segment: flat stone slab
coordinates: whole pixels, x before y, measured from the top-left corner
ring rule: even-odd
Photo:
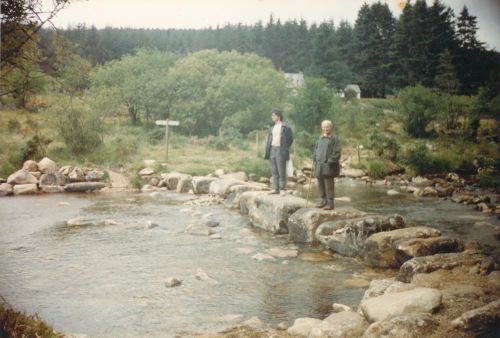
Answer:
[[[442,292],[436,289],[428,288],[416,288],[412,290],[386,294],[376,297],[371,298],[361,303],[360,308],[361,311],[369,322],[377,322],[396,316],[404,314],[416,312],[425,313],[431,313],[442,303]]]
[[[367,263],[374,267],[393,268],[399,268],[403,263],[397,253],[396,245],[398,241],[419,238],[439,237],[441,234],[439,230],[429,227],[419,226],[417,227],[411,227],[389,231],[381,232],[375,234],[369,237],[366,242],[364,252],[364,256]]]
[[[106,187],[106,184],[101,182],[75,182],[77,183],[72,183],[66,184],[63,189],[67,192],[83,192],[99,190]]]
[[[469,332],[473,332],[475,336],[493,337],[499,333],[500,325],[500,298],[482,307],[466,312],[451,322],[452,326],[461,330],[465,330]]]
[[[341,254],[345,256],[363,256],[365,245],[368,238],[374,234],[380,232],[393,230],[405,227],[405,221],[403,217],[399,215],[393,215],[391,216],[369,216],[353,219],[332,221],[321,224],[317,229],[315,236],[324,246],[330,250]]]
[[[297,243],[311,243],[317,241],[315,234],[319,225],[328,221],[357,218],[364,216],[367,214],[351,207],[346,207],[344,208],[340,208],[330,211],[317,208],[301,208],[291,215],[288,221],[288,228],[290,240]]]
[[[209,191],[210,184],[214,181],[218,179],[214,177],[200,176],[193,176],[192,179],[193,192],[196,194],[207,194]]]
[[[438,320],[434,318],[431,314],[423,313],[411,313],[397,316],[373,323],[368,328],[364,333],[362,337],[365,338],[378,338],[382,337],[387,338],[399,338],[404,337],[408,338],[419,337],[430,337],[439,324]]]
[[[240,205],[240,212],[244,214],[248,214],[249,218],[253,225],[273,233],[288,233],[288,222],[290,215],[306,205],[306,200],[295,196],[289,195],[282,196],[278,195],[272,195],[268,192],[256,191],[248,191],[241,194]]]
[[[477,252],[460,252],[458,253],[449,253],[437,254],[430,256],[416,257],[407,261],[401,266],[397,276],[397,280],[408,283],[412,280],[413,276],[420,273],[429,273],[441,269],[452,269],[461,266],[475,266],[488,259],[486,256]]]

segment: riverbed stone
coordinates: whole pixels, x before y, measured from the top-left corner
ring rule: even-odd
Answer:
[[[28,160],[24,162],[23,165],[22,169],[23,169],[29,172],[34,172],[39,171],[38,165],[36,161],[30,160]]]
[[[308,337],[309,333],[313,327],[316,327],[320,325],[322,321],[318,319],[312,318],[296,318],[292,326],[287,329],[287,333],[291,335],[302,337]]]
[[[364,333],[361,338],[378,338],[382,337],[387,338],[399,338],[403,337],[408,338],[418,338],[431,336],[439,324],[437,319],[434,318],[431,314],[425,313],[412,313],[395,316],[394,317],[372,323]]]
[[[202,176],[193,176],[192,179],[193,192],[196,194],[207,194],[209,191],[210,184],[214,181],[218,179],[214,177]]]
[[[425,313],[431,313],[442,303],[442,292],[436,289],[430,288],[416,288],[412,290],[386,294],[368,299],[361,303],[360,308],[366,319],[370,322],[375,322],[387,319],[399,315],[416,312]]]
[[[203,224],[193,223],[195,224],[190,224],[186,227],[185,232],[193,235],[208,236],[209,236],[215,233],[215,230],[212,229]]]
[[[488,258],[482,254],[474,251],[463,251],[465,252],[434,254],[436,255],[417,257],[413,258],[405,262],[400,268],[397,276],[397,280],[408,283],[412,281],[413,276],[419,273],[427,273],[441,269],[452,269],[461,266],[474,266],[479,265],[483,262],[488,260]]]
[[[43,193],[60,193],[64,192],[64,187],[59,185],[41,185],[40,188]]]
[[[41,175],[39,182],[40,186],[49,185],[58,185],[60,186],[65,184],[65,180],[63,175],[56,171],[52,172]]]
[[[396,293],[399,292],[412,290],[416,288],[417,286],[413,284],[406,283],[394,280],[395,279],[378,279],[371,281],[368,288],[365,292],[360,302],[360,304],[369,299],[380,296],[384,294]],[[358,306],[358,312],[362,311]]]
[[[85,180],[85,174],[83,169],[79,167],[74,167],[68,175],[69,181],[72,182],[84,182]]]
[[[315,235],[317,229],[320,224],[330,221],[345,219],[358,218],[364,216],[365,213],[350,207],[345,207],[329,211],[317,208],[302,208],[293,213],[288,220],[289,239],[297,243],[312,243],[318,240]]]
[[[92,170],[88,172],[85,177],[85,180],[89,182],[97,182],[102,181],[102,180],[104,176],[104,172],[99,170]]]
[[[224,177],[214,181],[210,183],[209,189],[209,193],[217,195],[221,197],[222,198],[226,198],[229,193],[232,186],[240,184],[244,184],[244,181],[238,180],[232,177],[228,177],[226,174]]]
[[[226,174],[221,176],[221,178],[232,178],[240,181],[247,182],[249,179],[247,174],[243,171],[238,171],[240,172],[235,172]]]
[[[306,200],[299,197],[288,195],[283,196],[277,195],[272,195],[267,192],[257,191],[247,191],[242,194],[240,202],[240,211],[244,214],[248,214],[251,223],[255,226],[274,233],[288,233],[288,221],[290,216],[299,209],[305,206]]]
[[[422,196],[427,197],[438,197],[438,192],[435,188],[431,187],[425,187],[422,192]]]
[[[38,161],[38,167],[39,171],[45,174],[48,173],[57,171],[57,167],[56,163],[49,158],[48,157],[44,157],[39,163]]]
[[[253,182],[251,183],[239,184],[231,186],[229,189],[229,193],[225,199],[224,202],[225,205],[230,208],[234,208],[238,209],[240,206],[241,195],[247,191],[256,191],[269,190],[269,186],[259,183]]]
[[[452,201],[456,203],[471,204],[473,203],[474,196],[473,194],[459,193],[453,193],[451,199]]]
[[[182,284],[182,280],[176,279],[178,278],[170,277],[165,280],[165,286],[169,288],[176,287],[176,286],[180,286]]]
[[[150,176],[155,174],[156,172],[155,168],[147,167],[142,169],[141,169],[138,174],[141,176]]]
[[[414,257],[426,256],[441,253],[460,252],[464,250],[464,246],[462,240],[446,237],[432,237],[428,238],[415,238],[408,240],[398,241],[396,244],[396,250],[399,261],[404,262]]]
[[[366,172],[363,170],[361,169],[349,168],[344,169],[344,167],[341,171],[340,175],[343,176],[354,178],[360,178],[366,175]]]
[[[12,184],[10,185],[29,184],[35,184],[38,182],[37,178],[24,169],[21,169],[10,175],[7,179],[7,183]]]
[[[193,189],[192,181],[192,177],[190,176],[185,176],[181,178],[180,178],[177,185],[176,192],[181,193],[186,193]]]
[[[270,248],[265,251],[266,253],[275,257],[282,258],[288,258],[297,257],[298,255],[298,250],[294,249],[271,248]]]
[[[162,174],[161,176],[165,181],[166,179],[167,187],[170,190],[176,190],[179,180],[184,177],[188,176],[190,176],[185,174],[177,172],[170,172],[172,173]]]
[[[402,263],[399,259],[397,252],[396,245],[396,241],[419,238],[437,237],[441,235],[440,231],[431,227],[418,226],[376,233],[368,238],[365,245],[364,252],[365,261],[372,266],[376,267],[391,268],[396,268],[400,267]]]
[[[466,312],[451,322],[452,326],[461,330],[464,330],[478,337],[492,337],[497,336],[500,331],[500,299],[499,299],[479,308]]]
[[[13,191],[14,195],[21,195],[32,194],[36,194],[38,193],[38,189],[37,184],[18,184],[13,187]]]
[[[102,189],[106,187],[106,184],[101,182],[77,182],[73,183],[66,184],[63,189],[67,192],[82,192],[93,191]]]
[[[327,222],[320,225],[316,231],[315,236],[324,246],[330,250],[346,256],[359,256],[363,255],[365,245],[367,238],[376,233],[386,231],[404,228],[405,224],[405,219],[401,216],[396,214],[391,216],[368,216],[360,218]]]
[[[334,313],[325,318],[318,326],[313,327],[309,334],[309,338],[316,337],[347,338],[352,337],[360,337],[369,325],[363,316],[353,311],[342,311],[344,312]]]
[[[432,181],[424,177],[418,176],[413,178],[412,179],[412,184],[418,187],[424,187],[431,186],[433,185]]]
[[[0,186],[0,196],[8,196],[13,194],[13,188],[11,184],[7,183],[1,183]]]
[[[73,170],[73,166],[69,165],[67,165],[62,167],[57,171],[66,177],[68,177],[68,176],[71,172]]]

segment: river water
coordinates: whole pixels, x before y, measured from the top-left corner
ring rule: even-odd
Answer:
[[[332,303],[343,303],[356,308],[370,280],[394,275],[395,271],[377,271],[367,268],[360,260],[322,253],[320,248],[295,246],[284,236],[275,236],[252,227],[245,217],[220,205],[191,205],[196,196],[167,192],[153,193],[116,193],[21,196],[0,199],[0,295],[16,309],[39,316],[60,331],[88,335],[92,337],[169,337],[188,332],[213,332],[256,316],[269,325],[302,317],[325,318]],[[415,197],[409,194],[388,197],[385,187],[369,187],[357,182],[344,180],[337,185],[336,196],[349,196],[352,202],[338,202],[337,207],[348,205],[370,213],[387,214],[398,213],[404,216],[409,225],[427,225],[440,229],[444,235],[479,241],[491,249],[494,245],[491,226],[474,225],[479,222],[487,222],[494,226],[500,224],[499,220],[445,200]],[[212,240],[205,236],[196,236],[184,232],[187,224],[215,220],[221,224],[215,229],[223,238]],[[299,257],[259,261],[251,257],[270,248],[299,249]],[[175,277],[183,281],[180,287],[166,288],[164,282],[167,277]],[[78,217],[86,224],[78,226],[68,226],[65,221]],[[194,276],[201,268],[212,280],[199,280]],[[157,223],[158,227],[147,229],[148,220]],[[326,259],[310,261],[311,256]]]

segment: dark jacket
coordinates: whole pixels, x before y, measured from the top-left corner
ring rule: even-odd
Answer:
[[[314,172],[316,177],[335,177],[339,176],[340,171],[340,167],[341,145],[338,136],[333,135],[330,137],[321,136],[318,140],[316,144],[314,152],[315,170]]]
[[[280,143],[280,152],[284,159],[289,160],[290,156],[290,148],[293,142],[293,134],[291,129],[286,123],[282,123]],[[268,136],[266,146],[265,156],[264,159],[269,159],[270,157],[272,138],[272,130],[274,125],[271,125],[268,132]]]

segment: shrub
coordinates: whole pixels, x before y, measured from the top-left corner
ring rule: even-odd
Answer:
[[[420,85],[413,87],[407,87],[400,92],[401,112],[403,116],[405,129],[412,136],[420,138],[428,136],[428,132],[426,130],[427,125],[437,116],[437,114],[441,109],[441,102],[439,96],[432,92],[431,90]]]
[[[16,119],[14,118],[10,118],[7,123],[7,127],[8,131],[12,133],[17,132],[19,131],[21,127],[21,123]]]
[[[384,178],[387,174],[387,170],[386,165],[383,161],[375,159],[369,159],[371,160],[367,160],[367,164],[366,164],[368,175],[373,178],[378,179]]]
[[[377,155],[383,158],[391,160],[395,160],[397,157],[400,149],[399,145],[395,139],[379,132],[375,130],[370,136],[370,147]]]
[[[82,101],[73,101],[63,99],[51,108],[51,113],[57,116],[56,121],[56,128],[59,135],[64,141],[72,154],[78,155],[87,154],[95,150],[103,141],[103,122],[101,116],[88,108]]]
[[[425,145],[418,145],[408,151],[406,158],[408,165],[414,170],[417,175],[440,174],[444,173],[452,169],[452,163],[450,158],[442,156],[438,156],[431,153],[430,152]]]

